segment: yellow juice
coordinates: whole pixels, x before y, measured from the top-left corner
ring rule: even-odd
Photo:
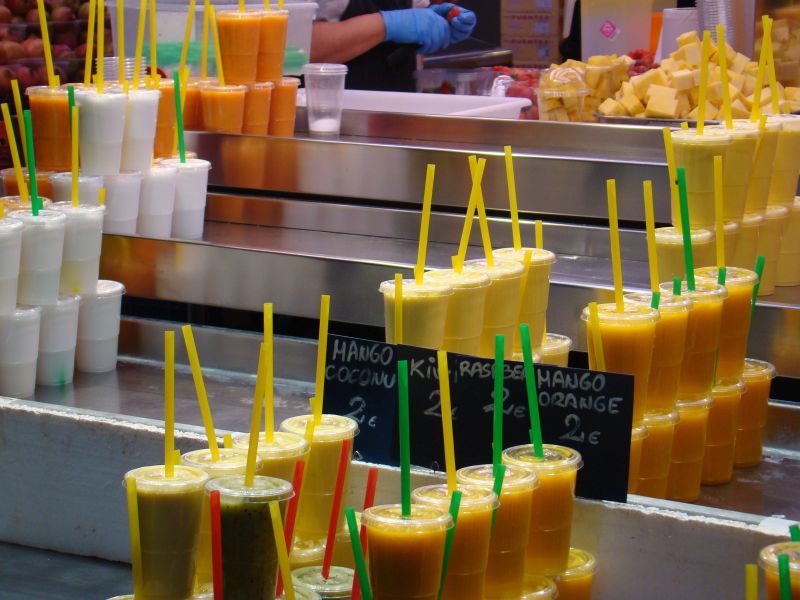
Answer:
[[[675,426],[667,486],[667,499],[689,502],[693,502],[698,498],[700,491],[703,459],[704,455],[709,412],[712,402],[711,397],[697,401],[681,402],[677,404],[680,419]]]
[[[324,555],[326,538],[311,540],[298,538],[295,534],[289,560],[291,569],[294,570],[305,567],[316,566],[322,565]]]
[[[724,166],[724,220],[740,220],[744,213],[748,188],[755,158],[756,151],[761,135],[758,124],[747,121],[734,121],[734,129],[726,129],[724,125],[715,126],[708,129],[724,131],[732,136],[732,142],[729,148]]]
[[[765,212],[765,220],[759,232],[756,254],[765,258],[764,267],[758,293],[759,296],[771,295],[774,291],[777,274],[777,264],[784,230],[789,220],[789,207],[778,205],[769,205]]]
[[[643,441],[647,437],[648,433],[646,425],[640,424],[632,429],[630,454],[629,463],[628,488],[628,493],[635,494],[637,490],[640,467]]]
[[[667,480],[669,471],[675,426],[679,419],[678,412],[670,412],[656,413],[646,416],[644,422],[647,427],[648,433],[642,444],[642,451],[637,489],[637,494],[658,498],[666,498]]]
[[[734,250],[732,260],[727,260],[727,250],[726,253],[726,263],[730,266],[734,266],[749,269],[754,269],[756,264],[759,233],[764,222],[764,217],[763,213],[746,213],[741,221],[740,226],[739,235]]]
[[[733,265],[734,256],[739,237],[741,219],[737,221],[728,221],[724,223],[725,255],[725,265]]]
[[[800,175],[800,115],[778,115],[769,117],[769,121],[781,123],[781,130],[778,137],[768,198],[768,204],[775,204],[791,206],[797,193],[798,183],[798,175]]]
[[[465,269],[460,274],[451,269],[441,269],[425,272],[425,279],[432,282],[451,286],[454,292],[448,299],[443,349],[449,352],[471,355],[477,355],[480,348],[480,341],[486,297],[491,281],[487,274]]]
[[[745,212],[763,212],[767,206],[777,148],[778,138],[782,127],[779,123],[768,121],[756,150],[745,207]]]
[[[734,467],[749,467],[758,465],[761,460],[763,431],[766,424],[767,412],[771,383],[776,373],[775,367],[769,363],[752,359],[746,359],[742,378],[745,385],[745,390],[742,394],[739,407],[738,420],[738,427],[736,435],[734,463]]]
[[[260,464],[256,474],[281,479],[292,482],[296,463],[301,460],[307,460],[309,446],[304,437],[296,434],[278,431],[273,433],[273,442],[268,444],[264,432],[259,433],[258,446],[258,456]],[[234,437],[234,447],[246,451],[249,445],[249,434],[242,434]]]
[[[562,367],[568,367],[569,353],[572,347],[572,340],[568,336],[557,334],[547,333],[539,351],[541,363],[554,365]]]
[[[683,237],[681,231],[676,227],[662,227],[655,230],[656,242],[656,251],[660,278],[665,281],[670,281],[676,277],[685,279],[685,262],[683,250]],[[715,249],[714,242],[714,234],[708,229],[691,228],[691,242],[693,250],[693,257],[696,266],[706,266],[714,264]]]
[[[591,600],[592,594],[593,578],[597,568],[597,562],[594,556],[588,552],[575,548],[570,549],[568,566],[566,570],[555,577],[555,582],[558,587],[558,600]]]
[[[791,286],[800,285],[800,197],[795,199],[792,205],[787,223],[784,230],[776,271],[776,286]]]
[[[800,598],[800,542],[783,542],[764,547],[759,554],[759,565],[763,570],[766,583],[767,600],[781,600],[779,581],[778,558],[781,554],[788,555],[789,559],[790,582],[791,586],[791,598]]]
[[[577,471],[583,464],[582,458],[577,451],[561,446],[544,444],[544,458],[536,458],[532,444],[507,448],[503,453],[504,464],[533,470],[539,479],[539,486],[534,490],[532,504],[531,525],[526,556],[526,574],[557,574],[566,569],[568,562]]]
[[[403,336],[402,343],[407,345],[435,349],[441,349],[444,342],[447,313],[449,301],[454,292],[452,286],[433,282],[429,280],[418,285],[414,279],[404,279],[402,289],[402,309],[403,323],[402,332]],[[395,284],[392,280],[381,283],[380,290],[384,298],[384,310],[386,343],[395,344]]]
[[[732,477],[734,454],[734,449],[740,401],[744,386],[741,380],[736,379],[722,382],[714,386],[712,393],[713,402],[709,415],[705,451],[703,462],[702,484],[713,485],[729,482]]]

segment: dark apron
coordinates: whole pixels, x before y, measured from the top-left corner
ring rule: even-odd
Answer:
[[[416,45],[403,45],[391,42],[384,42],[347,63],[348,73],[345,86],[350,89],[415,92],[415,83],[413,75],[416,68]],[[342,21],[358,16],[375,13],[382,10],[395,10],[411,8],[411,0],[351,0],[341,17]]]

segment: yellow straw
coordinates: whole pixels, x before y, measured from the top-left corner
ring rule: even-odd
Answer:
[[[511,146],[504,146],[508,192],[509,198],[509,207],[511,215],[512,230],[513,246],[515,250],[520,250],[522,246],[520,229],[518,211],[517,197],[512,148]]]
[[[238,4],[239,8],[238,7],[239,12],[244,12],[245,10],[245,0],[239,0]]]
[[[134,77],[133,81],[134,89],[138,89],[142,75],[142,58],[145,26],[147,10],[147,0],[140,0],[139,15],[138,21],[135,53],[134,72]]]
[[[44,4],[44,0],[37,0],[39,23],[41,31],[41,37],[49,86],[51,88],[57,87],[53,65],[53,61],[51,49],[47,19],[47,15]]]
[[[213,420],[206,389],[204,383],[200,362],[194,338],[192,329],[190,325],[185,325],[181,328],[187,352],[189,362],[197,395],[200,410],[212,459],[215,463],[219,458],[219,452]]]
[[[394,315],[394,344],[403,344],[403,278],[401,274],[395,274],[395,292]]]
[[[652,181],[646,179],[643,183],[647,244],[651,286],[652,292],[659,292],[659,278],[655,234],[655,225],[653,199],[652,185]]]
[[[174,354],[174,331],[165,331],[165,443],[165,476],[171,479],[174,475],[174,467],[175,463],[174,448]]]
[[[728,69],[727,64],[727,46],[725,40],[725,29],[722,24],[718,24],[716,29],[717,37],[719,60],[719,64],[721,72],[721,80],[723,96],[723,108],[726,128],[732,129],[733,125],[730,94]]]
[[[98,195],[98,204],[102,206],[105,205],[106,191],[105,187],[101,187],[99,190]]]
[[[278,0],[278,4],[279,10],[284,10],[284,0]]]
[[[129,532],[130,538],[134,596],[142,593],[141,547],[139,521],[138,508],[137,485],[134,477],[128,476],[126,479],[126,487],[128,511],[129,523]]]
[[[605,363],[600,330],[600,325],[598,313],[598,308],[596,302],[591,302],[589,305],[590,322],[592,330],[592,336],[591,343],[593,344],[595,361],[594,369],[600,371],[605,371]]]
[[[618,313],[624,311],[623,286],[620,243],[619,236],[616,190],[616,184],[614,178],[607,180],[607,194],[610,232],[610,238],[615,295],[616,309]]]
[[[758,566],[755,564],[746,564],[746,571],[745,576],[746,582],[746,600],[758,600]]]
[[[454,269],[457,273],[461,272],[466,255],[468,245],[474,216],[476,210],[478,189],[480,187],[485,167],[485,159],[482,158],[477,160],[477,167],[474,172],[470,164],[472,179],[472,187],[466,215],[462,230],[460,242],[456,260],[454,260]]]
[[[688,122],[684,121],[682,122],[681,123],[681,129],[686,130],[690,129],[689,128],[689,126]]]
[[[245,486],[249,487],[253,485],[257,460],[258,440],[260,428],[260,421],[265,388],[265,374],[266,352],[265,344],[262,341],[260,348],[256,381],[251,419],[251,423],[245,474]]]
[[[84,65],[84,85],[90,85],[92,72],[92,60],[94,49],[94,36],[96,16],[97,7],[96,4],[96,0],[90,0],[89,7],[89,16],[87,26],[86,55]]]
[[[264,5],[265,9],[269,11],[273,9],[271,9],[271,4],[269,0],[265,0],[264,3]]]
[[[671,202],[672,207],[677,208],[679,201],[677,182],[677,173],[670,129],[666,127],[662,129],[669,179]]]
[[[284,585],[284,594],[286,600],[295,600],[295,595],[285,538],[284,528],[282,523],[280,511],[277,501],[270,501],[269,508],[274,538],[277,551],[279,568]]]
[[[79,111],[78,106],[72,106],[71,123],[71,201],[73,207],[78,207],[79,203],[79,140]]]
[[[207,77],[208,42],[209,32],[210,10],[210,0],[204,0],[203,21],[203,27],[201,51],[201,80],[205,81]]]
[[[446,471],[448,491],[451,494],[456,490],[456,471],[453,432],[451,403],[449,379],[449,372],[446,351],[441,350],[437,352],[441,409]]]
[[[715,211],[716,245],[716,253],[717,265],[720,269],[725,266],[725,249],[723,213],[724,209],[723,162],[722,156],[714,156],[714,189]]]
[[[193,19],[195,11],[196,1],[194,0],[189,0],[189,6],[182,49],[181,52],[179,66],[179,73],[182,73],[186,66],[187,59],[191,36],[191,30],[193,23]]]
[[[125,60],[124,11],[124,2],[117,0],[117,25],[118,39],[116,40],[117,44],[118,70],[118,80],[122,85],[126,81],[125,72]]]
[[[780,115],[780,109],[779,96],[772,45],[772,19],[763,14],[762,19],[764,26],[764,40],[761,42],[767,44],[767,56],[766,60],[767,64],[771,96],[772,110],[773,114]]]
[[[5,126],[8,143],[11,153],[13,166],[18,185],[20,196],[23,202],[27,205],[28,199],[28,188],[22,170],[20,163],[18,151],[8,106],[5,102],[1,105],[3,119]]]
[[[217,78],[221,86],[225,86],[225,81],[219,43],[219,38],[216,20],[215,9],[213,5],[209,5],[210,15],[210,21],[214,45],[216,67],[217,71]]]
[[[24,120],[24,115],[19,87],[18,80],[14,79],[11,82],[13,97],[20,135],[20,144],[22,148],[26,166],[28,163],[26,139]]]
[[[158,72],[157,47],[157,28],[156,24],[157,20],[156,5],[156,0],[149,0],[149,22],[150,44],[150,73],[155,77]]]
[[[97,93],[103,93],[104,79],[104,48],[105,30],[104,26],[105,18],[105,4],[104,0],[98,0],[97,35]]]
[[[751,111],[751,122],[757,122],[761,115],[761,98],[764,80],[768,50],[766,46],[768,42],[767,41],[766,29],[764,29],[764,35],[762,39],[762,43],[759,55],[759,60],[752,106]]]
[[[266,377],[265,388],[265,403],[264,407],[265,415],[265,439],[268,444],[272,444],[274,440],[274,363],[273,318],[273,305],[270,303],[265,303],[263,308],[264,318],[264,342],[266,346],[266,362],[265,373]]]
[[[231,433],[226,433],[223,437],[223,444],[224,448],[228,449],[233,448],[233,437]]]
[[[314,437],[314,432],[316,425],[315,420],[312,418],[306,422],[305,437],[306,440],[310,447]],[[312,397],[310,399],[310,403],[313,407],[316,403],[316,398]]]
[[[325,366],[327,355],[327,347],[330,307],[330,295],[322,295],[320,307],[320,320],[316,371],[315,390],[315,396],[317,400],[314,410],[314,415],[315,423],[319,424],[321,417],[324,400]]]
[[[534,222],[535,234],[535,247],[538,249],[543,249],[543,225],[541,220],[537,220]]]
[[[532,255],[532,250],[529,248],[525,250],[523,256],[523,266],[524,268],[522,277],[520,283],[520,303],[522,303],[527,294],[527,287],[530,273],[529,272]]]
[[[428,163],[426,175],[421,222],[420,233],[418,244],[418,253],[417,264],[414,271],[417,286],[422,284],[426,259],[426,253],[431,212],[432,197],[435,174],[435,165]]]
[[[494,267],[493,255],[488,224],[481,185],[478,185],[476,200],[477,211],[479,218],[479,223],[486,262],[489,267]],[[473,177],[477,167],[477,160],[474,156],[470,156],[470,166]]]
[[[699,98],[698,103],[697,134],[702,136],[704,129],[704,123],[706,111],[706,104],[708,81],[708,71],[710,48],[711,39],[710,32],[706,30],[703,34],[701,61]]]

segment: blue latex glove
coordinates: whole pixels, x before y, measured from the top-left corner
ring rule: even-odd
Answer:
[[[446,19],[430,8],[415,8],[386,11],[381,11],[386,31],[385,40],[402,44],[415,44],[421,46],[419,52],[423,54],[430,54],[445,48],[451,43],[451,28]]]
[[[460,12],[458,16],[449,21],[450,29],[450,44],[462,41],[470,36],[476,24],[477,20],[475,13],[472,11],[461,7],[457,7]],[[448,13],[456,5],[446,2],[431,7],[432,10],[447,20]]]

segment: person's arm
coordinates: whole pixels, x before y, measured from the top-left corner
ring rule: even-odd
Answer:
[[[338,22],[330,22],[318,21],[313,23],[312,35],[311,62],[316,63],[346,63],[383,42],[386,36],[384,21],[380,13],[374,13],[360,16]]]

